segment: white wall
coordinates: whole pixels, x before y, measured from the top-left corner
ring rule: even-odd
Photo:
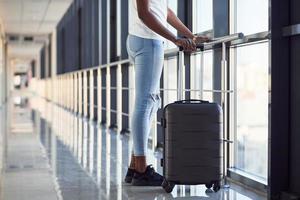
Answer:
[[[0,20],[0,183],[2,183],[2,175],[3,169],[4,163],[3,165],[4,155],[4,134],[6,126],[6,119],[5,115],[6,111],[4,106],[3,106],[5,95],[4,73],[4,36],[2,26]],[[0,196],[1,194],[1,188],[0,190]]]
[[[5,50],[4,35],[3,28],[0,21],[0,106],[4,103],[5,97],[5,77],[4,75],[5,71],[4,66],[5,68]]]

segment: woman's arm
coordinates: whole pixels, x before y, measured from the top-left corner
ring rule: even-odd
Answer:
[[[174,13],[170,8],[168,8],[168,12],[167,19],[168,23],[174,27],[179,33],[180,34],[190,39],[193,39],[194,37],[193,33],[188,29]]]
[[[137,9],[139,18],[143,21],[145,25],[163,37],[173,42],[175,42],[176,38],[176,36],[165,27],[161,23],[153,14],[150,10],[149,4],[149,0],[136,0],[137,4]]]
[[[174,13],[170,8],[168,8],[168,12],[167,19],[168,23],[174,27],[179,33],[180,34],[188,38],[193,40],[193,42],[197,43],[201,43],[205,42],[209,40],[210,39],[204,36],[195,36],[181,21]]]
[[[160,22],[154,15],[151,11],[150,8],[149,4],[149,0],[136,0],[137,4],[137,9],[139,18],[142,20],[145,25],[158,34],[174,43],[178,46],[182,46],[185,50],[189,51],[193,51],[195,50],[195,46],[186,40],[184,39],[179,39]]]

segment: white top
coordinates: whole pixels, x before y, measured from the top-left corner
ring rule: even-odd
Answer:
[[[165,40],[163,37],[156,33],[146,26],[138,16],[137,5],[136,1],[140,1],[138,0],[130,0],[129,3],[129,34],[144,38],[153,39]],[[150,9],[155,16],[163,25],[167,27],[167,0],[149,0],[150,2]]]

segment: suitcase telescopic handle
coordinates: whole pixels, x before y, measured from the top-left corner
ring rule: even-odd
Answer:
[[[200,100],[194,99],[187,99],[189,100],[185,100],[175,101],[175,103],[179,103],[192,102],[196,102],[205,103],[209,103],[209,101]]]

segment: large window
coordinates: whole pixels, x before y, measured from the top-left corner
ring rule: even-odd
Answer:
[[[168,0],[168,6],[176,15],[177,13],[178,5],[177,1],[173,0]],[[174,48],[177,46],[172,42],[167,40],[166,43],[165,48],[168,49]],[[168,29],[172,31],[171,32],[175,34],[176,36],[177,34],[177,32],[175,28],[173,28],[169,23],[168,25]]]
[[[255,175],[264,179],[267,179],[267,171],[268,127],[268,81],[269,77],[268,75],[269,71],[268,56],[268,42],[264,43],[236,48],[236,80],[237,85],[236,102],[236,149],[235,156],[236,154],[235,167]]]
[[[269,1],[267,0],[233,0],[234,4],[233,6],[234,10],[235,19],[234,20],[236,24],[235,28],[236,32],[242,32],[247,35],[259,32],[267,31],[268,29],[269,11],[268,13],[269,5]]]
[[[213,0],[194,0],[193,3],[193,32],[196,33],[200,33],[209,30],[213,29]]]
[[[265,42],[258,44],[248,44],[235,48],[230,59],[236,61],[230,63],[235,66],[230,67],[236,70],[234,74],[235,90],[234,110],[230,114],[234,119],[234,132],[235,137],[234,154],[234,167],[247,173],[267,181],[268,155],[268,107],[269,102],[268,98],[269,80],[269,43]],[[230,23],[232,32],[241,32],[248,35],[270,30],[268,22],[269,18],[269,0],[231,0],[231,16]]]
[[[199,53],[192,57],[191,62],[192,60],[191,67],[191,87],[192,91],[191,94],[191,98],[196,98],[194,99],[202,98],[202,100],[206,100],[211,101],[213,100],[212,95],[213,97],[212,89],[213,91],[213,52],[211,51],[206,51],[203,53]],[[203,91],[201,95],[201,90]]]
[[[223,122],[234,128],[230,130],[231,138],[236,139],[231,154],[230,152],[233,167],[242,171],[262,179],[259,180],[267,180],[267,170],[268,128],[268,111],[269,61],[269,43],[267,41],[257,44],[249,43],[234,47],[232,52],[229,57],[230,70],[228,78],[231,85],[230,90],[234,90],[230,95],[235,98],[230,98],[230,110],[225,114],[230,116],[229,121]],[[230,0],[230,11],[229,24],[231,33],[243,32],[245,36],[270,30],[268,22],[269,18],[269,5],[268,0]],[[191,98],[200,98],[211,101],[213,100],[213,82],[214,82],[213,71],[219,66],[213,66],[214,55],[214,51],[205,51],[203,56],[199,53],[192,57],[191,62]],[[193,0],[193,33],[200,33],[214,29],[213,18],[217,13],[213,13],[213,0]],[[202,97],[200,92],[194,91],[203,89]]]
[[[166,105],[177,100],[177,59],[174,57],[172,57],[164,61],[164,69],[163,73],[164,75],[163,79],[164,83],[163,82],[164,90],[164,105]]]
[[[212,94],[213,86],[213,51],[206,51],[203,53],[198,53],[192,57],[191,62],[191,98],[196,98],[196,99],[200,98],[206,100],[213,101],[213,92]],[[200,33],[212,30],[213,28],[213,0],[193,0],[193,33]]]

